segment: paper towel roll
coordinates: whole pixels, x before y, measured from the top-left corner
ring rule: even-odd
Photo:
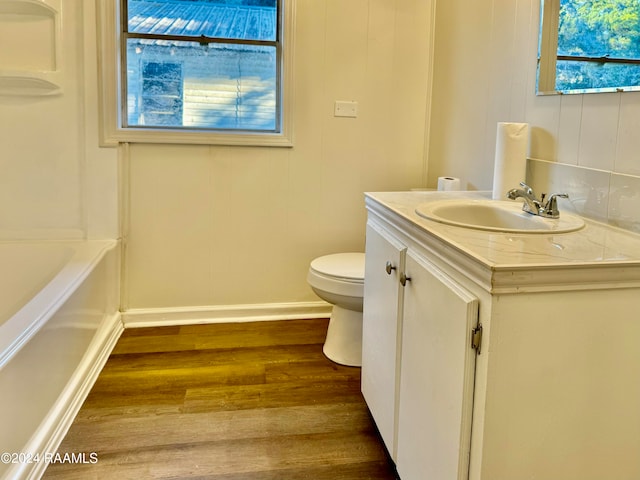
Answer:
[[[460,179],[455,177],[438,177],[438,181],[437,190],[440,191],[455,191],[460,190]]]
[[[492,199],[504,199],[507,191],[518,186],[520,182],[525,181],[526,167],[526,158],[528,142],[528,124],[524,123],[513,123],[501,122],[497,124],[496,147],[494,167],[493,190]]]

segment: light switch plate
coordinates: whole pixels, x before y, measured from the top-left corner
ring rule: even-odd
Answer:
[[[354,101],[335,101],[334,116],[337,117],[347,117],[356,118],[358,113],[358,103]]]

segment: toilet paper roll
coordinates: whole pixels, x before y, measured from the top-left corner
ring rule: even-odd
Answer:
[[[438,181],[437,188],[438,191],[456,191],[461,189],[460,187],[461,183],[459,178],[453,177],[438,177]]]
[[[514,123],[500,122],[497,126],[496,145],[492,199],[504,199],[507,191],[518,186],[520,182],[525,181],[526,167],[526,158],[528,143],[528,124],[524,123]]]

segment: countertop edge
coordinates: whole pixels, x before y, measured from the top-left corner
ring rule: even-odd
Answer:
[[[640,288],[640,259],[633,259],[593,261],[572,261],[560,262],[556,259],[546,262],[531,263],[526,265],[492,262],[460,244],[447,235],[448,230],[435,222],[428,220],[417,219],[379,198],[381,194],[387,195],[393,192],[366,192],[365,202],[368,212],[388,224],[393,224],[400,233],[410,238],[428,253],[437,256],[460,273],[494,294],[512,294],[529,292],[590,290],[629,288]],[[464,198],[486,198],[486,194],[479,192],[456,192],[456,196]],[[585,218],[586,223],[593,225],[597,223]],[[488,242],[490,237],[489,233],[484,233]],[[483,233],[478,233],[478,238],[482,238]],[[408,193],[398,191],[398,195]],[[601,224],[598,228],[607,228]]]

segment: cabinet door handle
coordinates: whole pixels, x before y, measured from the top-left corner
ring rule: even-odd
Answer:
[[[393,266],[392,262],[388,261],[386,263],[385,270],[388,275],[391,275],[392,271],[397,269]]]
[[[403,271],[400,276],[400,282],[403,287],[407,285],[405,284],[410,281],[411,281],[411,278],[406,276],[406,275]]]

